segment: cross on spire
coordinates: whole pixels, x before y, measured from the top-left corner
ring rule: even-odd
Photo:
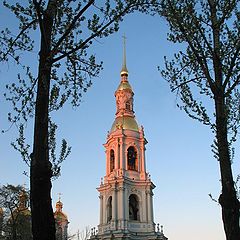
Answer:
[[[59,200],[58,200],[60,203],[61,199],[62,193],[58,193],[58,196]]]

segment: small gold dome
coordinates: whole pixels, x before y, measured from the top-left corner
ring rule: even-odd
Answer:
[[[31,211],[28,209],[23,209],[25,210],[20,210],[20,212],[19,213],[25,216],[31,216]]]
[[[63,205],[63,203],[59,200],[56,204],[56,209],[62,209]]]
[[[13,213],[14,218],[17,218],[19,216],[25,216],[25,217],[29,216],[30,218],[31,214],[31,211],[27,208],[18,208],[14,210]]]
[[[55,210],[54,217],[57,221],[62,221],[66,220],[67,222],[68,218],[67,215],[62,212],[56,211]]]
[[[58,221],[62,220],[66,220],[68,219],[66,214],[62,212],[63,204],[60,200],[56,203],[56,211],[54,213],[54,218]]]
[[[118,87],[117,90],[118,91],[119,90],[123,90],[128,89],[132,90],[131,86],[128,81],[121,81],[121,82]]]
[[[136,131],[139,131],[139,128],[137,123],[134,117],[126,116],[120,116],[122,117],[117,117],[112,125],[111,131],[109,132],[112,132],[118,129],[124,129]]]

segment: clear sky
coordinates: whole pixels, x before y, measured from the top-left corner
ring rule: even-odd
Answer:
[[[129,72],[129,80],[134,92],[134,106],[137,120],[139,124],[144,126],[146,137],[148,141],[146,153],[147,168],[156,187],[154,191],[154,214],[155,222],[164,226],[164,233],[171,240],[180,240],[225,239],[221,219],[221,210],[219,205],[211,200],[208,194],[210,193],[217,199],[220,192],[220,186],[218,164],[211,152],[212,134],[208,128],[189,118],[176,107],[177,98],[169,89],[168,83],[163,79],[158,71],[157,66],[164,67],[163,62],[164,55],[171,56],[180,48],[166,41],[167,24],[157,16],[153,17],[135,13],[126,17],[118,33],[94,43],[94,50],[98,59],[104,61],[104,69],[98,78],[94,79],[94,84],[83,97],[81,106],[74,110],[69,104],[62,110],[55,114],[54,117],[59,126],[59,138],[65,137],[72,147],[71,155],[62,165],[61,177],[53,182],[52,197],[54,206],[58,198],[57,193],[62,192],[63,210],[68,216],[70,222],[69,229],[72,234],[82,230],[87,226],[95,227],[99,222],[99,200],[96,188],[100,183],[100,178],[105,175],[105,156],[103,144],[114,120],[115,112],[115,102],[114,93],[119,83],[122,58],[122,36],[124,32],[127,37],[127,65]],[[0,184],[29,184],[29,179],[21,173],[28,169],[18,153],[9,144],[16,136],[16,128],[12,127],[9,131],[0,135]],[[3,86],[15,77],[15,71],[10,64],[9,66],[0,67],[1,104],[0,129],[8,128],[7,115],[10,106],[3,100]],[[29,61],[37,68],[37,52]],[[0,10],[0,15],[7,21],[11,20],[9,15]],[[31,141],[33,125],[30,121],[28,127],[29,135]],[[239,168],[239,162],[235,161],[234,168]]]

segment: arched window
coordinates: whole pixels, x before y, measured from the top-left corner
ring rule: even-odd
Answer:
[[[112,196],[110,196],[107,203],[107,222],[110,222],[112,218]]]
[[[115,159],[114,150],[111,149],[110,152],[110,172],[112,172],[114,170],[115,166]]]
[[[130,146],[127,151],[127,156],[128,166],[128,170],[133,170],[137,171],[137,152],[133,146]]]
[[[136,195],[132,194],[129,197],[129,220],[135,220],[139,221],[140,219],[139,208],[139,204],[138,197]]]
[[[131,105],[129,101],[127,101],[126,104],[126,108],[127,110],[131,110]]]

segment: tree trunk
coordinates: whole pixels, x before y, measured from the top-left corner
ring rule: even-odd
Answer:
[[[50,56],[51,48],[51,40],[53,21],[54,13],[55,1],[49,1],[48,9],[44,12],[42,21],[40,54],[38,76],[37,96],[36,100],[35,115],[34,138],[33,152],[32,156],[30,172],[30,199],[31,203],[32,225],[33,240],[55,240],[55,223],[52,206],[51,195],[51,188],[52,186],[51,181],[52,173],[51,164],[49,160],[48,137],[48,124],[49,114],[48,110],[49,106],[49,93],[50,89],[51,67],[52,65]]]
[[[12,236],[11,236],[13,240],[17,240],[17,229],[16,224],[17,226],[16,221],[16,220],[14,216],[12,215],[13,220],[12,218],[12,224],[11,228],[12,232]]]
[[[227,121],[226,108],[223,94],[219,94],[219,96],[215,97],[216,122],[217,134],[217,143],[219,154],[219,159],[221,179],[222,188],[222,192],[219,198],[219,202],[222,208],[222,216],[224,228],[226,236],[226,240],[240,240],[240,229],[239,225],[240,215],[239,209],[240,205],[238,201],[234,184],[231,166],[231,161],[230,157],[229,146],[227,136]]]

